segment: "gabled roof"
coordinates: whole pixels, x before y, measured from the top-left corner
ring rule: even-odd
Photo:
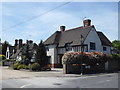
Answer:
[[[14,54],[9,58],[16,58],[21,51],[21,49],[19,50],[17,50],[15,54]]]
[[[85,40],[85,38],[86,38],[91,29],[92,27],[93,29],[93,26],[89,26],[87,27],[79,27],[71,29],[61,32],[62,31],[57,31],[47,39],[44,43],[46,45],[55,44],[59,44],[59,47],[63,47],[66,43],[71,43],[71,45],[80,45],[81,44],[80,37],[82,34]]]
[[[27,53],[26,52],[27,44],[24,44],[19,50],[18,48],[15,54],[11,54],[13,55],[9,58],[15,58],[20,54],[22,53],[23,55]],[[29,44],[29,49],[33,52],[35,50],[37,50],[37,44],[33,43]]]
[[[49,37],[44,43],[46,45],[58,43],[61,35],[61,32],[59,31],[57,31]]]
[[[10,53],[12,53],[15,48],[15,46],[9,46]]]
[[[73,28],[74,29],[66,30],[66,31],[62,32],[61,36],[59,41],[59,47],[63,47],[65,45],[65,43],[71,43],[71,45],[73,46],[73,45],[80,45],[81,44],[81,41],[80,38],[81,38],[81,34],[84,37],[84,40],[83,41],[84,41],[90,31],[91,30],[92,26],[89,27],[78,27],[78,28]],[[72,42],[72,43],[71,43]]]
[[[113,45],[112,44],[106,36],[101,32],[97,31],[97,33],[102,43],[102,45],[109,46]]]
[[[73,28],[68,30],[62,31],[57,31],[47,39],[44,43],[46,45],[54,44],[58,44],[58,47],[64,47],[66,43],[71,43],[72,46],[79,45],[81,44],[81,39],[80,41],[81,36],[81,34],[84,38],[83,42],[84,41],[91,30],[93,28],[95,28],[93,25],[92,26],[82,27]],[[98,32],[96,31],[102,43],[102,45],[104,45],[111,46],[112,44],[111,43],[107,38],[102,32]]]

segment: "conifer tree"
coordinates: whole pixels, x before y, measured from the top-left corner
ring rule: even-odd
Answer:
[[[42,68],[43,67],[46,66],[48,61],[47,58],[45,46],[42,41],[42,39],[38,46],[38,48],[36,52],[36,62],[40,64]]]

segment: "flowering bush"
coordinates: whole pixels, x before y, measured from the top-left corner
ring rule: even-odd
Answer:
[[[62,58],[62,64],[77,64],[75,63],[80,64],[81,63],[81,59],[88,60],[88,56],[84,53],[78,52],[68,52],[64,54]],[[82,55],[82,59],[81,57]]]
[[[105,58],[107,58],[106,54],[105,54],[101,52],[90,52],[92,53],[85,52],[81,53],[83,52],[68,52],[64,54],[62,58],[62,64],[80,64],[82,59],[82,63],[90,64],[102,61],[106,62],[104,61],[108,60]]]
[[[98,62],[101,61],[106,62],[107,60],[107,55],[102,52],[91,52],[91,54]]]

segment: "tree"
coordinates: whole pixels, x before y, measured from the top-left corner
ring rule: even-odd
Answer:
[[[2,46],[0,46],[0,54],[2,54]]]
[[[42,68],[43,67],[46,66],[48,61],[47,58],[45,46],[42,41],[42,39],[38,46],[38,48],[36,52],[36,62],[40,64]]]
[[[4,41],[4,43],[2,45],[2,54],[6,56],[6,51],[8,46],[12,46],[8,43],[10,42]]]
[[[116,53],[120,53],[120,41],[118,40],[114,40],[113,42],[112,40],[113,48],[118,52]]]

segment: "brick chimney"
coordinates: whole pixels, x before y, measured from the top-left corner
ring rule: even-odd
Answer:
[[[89,19],[87,19],[83,21],[83,23],[84,27],[89,26],[91,26],[91,20]]]
[[[15,39],[15,43],[14,46],[17,46],[18,45],[18,41],[19,40]]]
[[[20,39],[19,40],[19,50],[22,46],[22,41],[24,40]]]
[[[30,44],[34,42],[31,40],[29,40]]]
[[[30,43],[28,42],[30,41],[26,40],[27,45]]]
[[[60,26],[60,31],[63,31],[61,32],[65,31],[65,26]]]
[[[33,41],[32,40],[28,40],[26,41],[27,45],[33,43]]]

